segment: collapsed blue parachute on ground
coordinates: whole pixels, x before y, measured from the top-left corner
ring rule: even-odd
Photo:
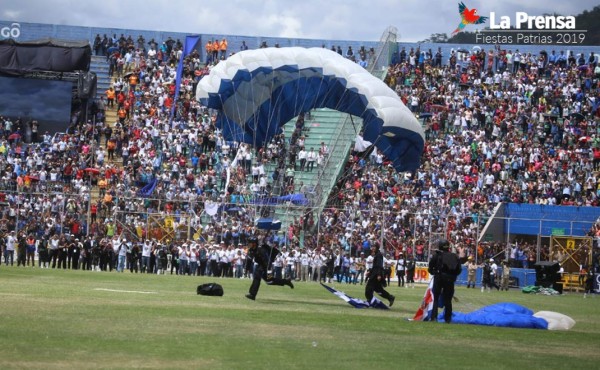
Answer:
[[[239,52],[218,64],[198,83],[196,97],[208,107],[220,110],[216,124],[222,131],[226,139],[262,146],[281,131],[281,127],[296,116],[315,108],[328,108],[361,117],[363,122],[364,139],[373,143],[393,164],[397,171],[412,171],[418,168],[420,157],[424,147],[424,134],[419,122],[394,91],[359,65],[325,48],[268,48]]]
[[[573,327],[575,321],[569,317],[559,313],[547,311],[542,311],[535,313],[528,308],[514,303],[505,302],[489,305],[469,313],[453,312],[452,317],[452,323],[459,324],[467,324],[491,326],[519,328],[547,329],[554,330],[567,330]],[[443,312],[438,317],[438,321],[444,322]]]

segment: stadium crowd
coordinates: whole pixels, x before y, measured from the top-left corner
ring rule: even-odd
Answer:
[[[98,37],[94,42],[95,53],[108,57],[113,84],[93,107],[94,120],[73,123],[65,134],[40,136],[38,142],[27,144],[21,140],[24,122],[2,119],[0,153],[1,242],[5,264],[30,265],[37,251],[38,266],[143,272],[244,277],[252,270],[246,263],[244,246],[248,237],[260,235],[253,220],[265,209],[249,205],[255,198],[297,193],[303,185],[294,181],[295,172],[319,166],[328,154],[325,145],[307,167],[303,141],[305,116],[299,116],[293,136],[278,135],[262,149],[226,140],[215,125],[216,113],[201,106],[194,96],[196,83],[220,60],[231,54],[225,39],[205,45],[204,58],[198,50],[183,58],[183,75],[177,99],[175,81],[177,65],[182,53],[182,42],[169,39],[162,43],[124,37]],[[424,124],[427,139],[420,169],[413,173],[396,173],[377,150],[352,153],[323,213],[317,219],[310,209],[283,231],[270,233],[265,237],[283,250],[274,267],[275,273],[303,280],[335,279],[352,283],[361,283],[372,246],[384,243],[388,269],[400,269],[428,259],[429,243],[435,237],[449,237],[463,263],[469,258],[507,260],[515,267],[530,267],[537,257],[534,241],[524,240],[514,244],[477,242],[480,229],[500,202],[531,203],[570,206],[600,206],[600,185],[597,171],[600,164],[600,67],[596,55],[567,56],[561,51],[534,55],[498,48],[469,53],[452,52],[444,64],[440,49],[436,52],[401,49],[384,80]],[[335,51],[365,66],[373,52],[360,49],[356,58],[351,48],[344,54],[339,46]],[[107,110],[117,111],[117,122],[106,122]],[[546,246],[541,251],[542,261],[551,258]]]

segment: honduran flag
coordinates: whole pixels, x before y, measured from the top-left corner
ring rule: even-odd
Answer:
[[[433,294],[433,277],[429,283],[420,306],[414,316],[412,320],[419,321],[430,321],[433,308],[434,297]]]
[[[390,308],[380,300],[375,297],[374,296],[371,302],[369,302],[348,296],[346,293],[339,291],[322,283],[320,284],[329,291],[351,305],[356,308],[371,308],[386,309]]]

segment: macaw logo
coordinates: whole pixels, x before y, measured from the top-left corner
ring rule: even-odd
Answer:
[[[466,25],[473,24],[482,24],[487,21],[488,17],[481,16],[477,15],[477,9],[473,8],[474,9],[468,9],[462,1],[458,6],[461,18],[461,22],[458,26],[452,33],[452,36],[460,32],[464,29]]]

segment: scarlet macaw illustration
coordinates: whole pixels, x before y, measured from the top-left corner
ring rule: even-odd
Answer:
[[[488,17],[481,16],[477,15],[477,9],[468,9],[462,1],[459,5],[459,12],[461,16],[461,22],[458,26],[452,33],[453,35],[463,30],[466,25],[471,24],[481,24],[485,23]]]

